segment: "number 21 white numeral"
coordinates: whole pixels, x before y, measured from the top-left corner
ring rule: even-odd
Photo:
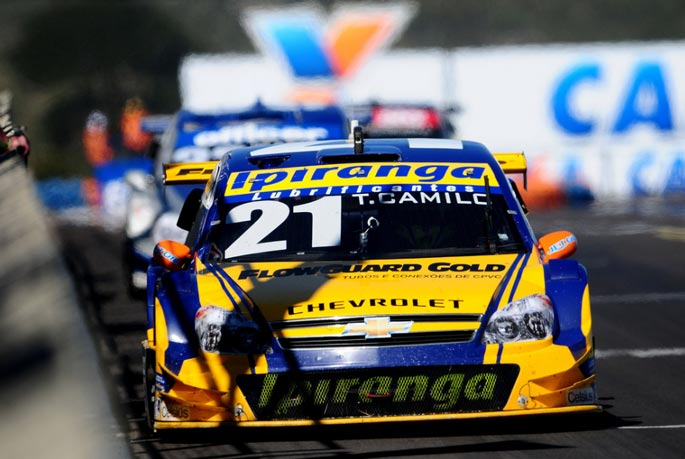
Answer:
[[[226,224],[250,222],[253,211],[261,211],[261,214],[254,223],[227,248],[224,253],[225,258],[234,258],[244,255],[283,250],[287,250],[287,240],[261,242],[289,218],[291,210],[287,204],[277,201],[253,201],[234,207],[227,215]],[[326,247],[339,245],[341,240],[341,196],[327,196],[311,202],[293,207],[292,213],[308,213],[312,215],[311,240],[311,247]]]

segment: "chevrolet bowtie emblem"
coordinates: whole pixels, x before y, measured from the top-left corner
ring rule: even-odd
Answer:
[[[389,338],[394,333],[409,333],[414,321],[399,321],[391,322],[390,317],[372,317],[364,319],[364,323],[349,323],[341,333],[345,336],[355,336],[364,335],[366,339],[383,338]]]

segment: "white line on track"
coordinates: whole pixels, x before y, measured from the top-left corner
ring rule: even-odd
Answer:
[[[640,349],[613,349],[603,350],[599,349],[595,351],[595,357],[598,358],[626,357],[643,358],[665,357],[680,356],[685,356],[685,348],[680,347],[678,348],[662,348]]]
[[[663,425],[641,426],[621,426],[616,429],[623,430],[627,430],[650,429],[681,429],[685,428],[685,424],[678,424],[674,425]]]
[[[665,292],[663,293],[644,293],[622,294],[594,295],[590,295],[591,304],[624,303],[649,303],[667,301],[685,301],[685,292]]]

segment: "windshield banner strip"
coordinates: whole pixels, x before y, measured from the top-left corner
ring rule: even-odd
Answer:
[[[483,163],[475,164],[453,163],[404,163],[398,164],[372,163],[358,164],[326,165],[295,168],[244,171],[233,174],[229,177],[226,189],[226,196],[247,194],[259,192],[271,192],[298,189],[312,189],[334,187],[353,189],[359,186],[378,185],[405,185],[480,186],[484,185],[484,176],[489,174],[491,186],[495,188],[498,184],[489,166]]]
[[[235,195],[227,195],[224,201],[228,203],[236,203],[248,201],[256,201],[268,199],[276,199],[349,195],[353,196],[360,195],[366,196],[370,194],[391,195],[395,193],[437,193],[454,195],[453,199],[454,203],[471,203],[472,199],[468,198],[469,195],[485,193],[485,186],[459,185],[431,184],[433,185],[360,185],[352,187],[346,186],[334,186],[315,188],[298,188],[274,191]],[[490,187],[490,194],[502,194],[500,187]]]

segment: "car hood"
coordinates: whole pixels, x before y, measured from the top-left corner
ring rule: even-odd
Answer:
[[[512,298],[532,293],[544,293],[544,273],[537,258],[521,254],[498,255],[417,259],[371,260],[360,262],[322,262],[308,263],[274,262],[243,264],[211,264],[203,267],[198,283],[201,306],[214,305],[258,310],[261,317],[270,323],[351,317],[421,315],[483,315],[494,297],[506,303]]]

